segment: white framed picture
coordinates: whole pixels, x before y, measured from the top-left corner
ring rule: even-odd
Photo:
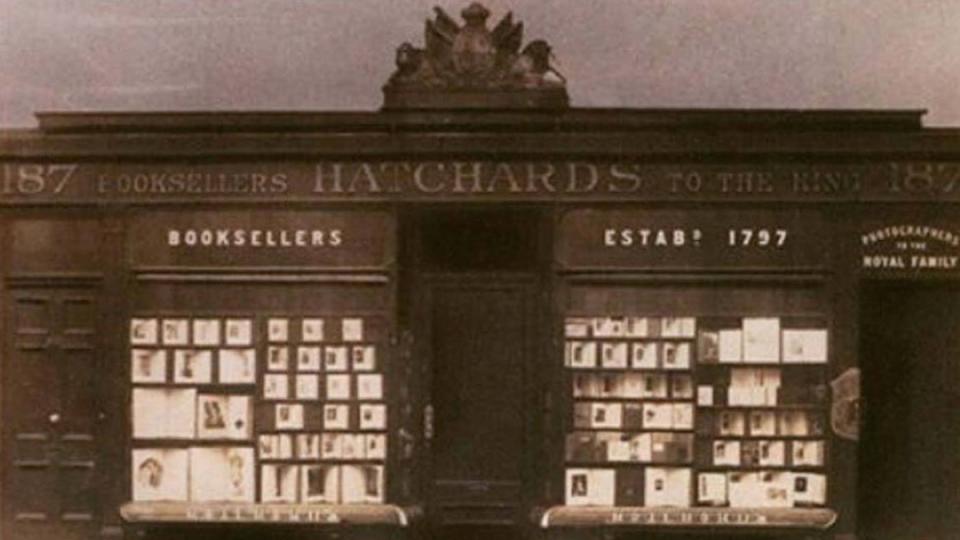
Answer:
[[[219,379],[222,384],[254,384],[256,381],[256,358],[255,349],[219,349],[218,354]]]
[[[206,318],[202,319],[193,319],[193,344],[197,346],[215,346],[220,345],[221,341],[220,333],[221,331],[221,322],[219,319]]]
[[[381,430],[386,429],[387,418],[386,420],[387,413],[386,406],[382,404],[361,404],[359,411],[359,424],[361,430]]]
[[[130,323],[130,343],[134,345],[154,345],[158,344],[158,323],[157,319],[151,318],[133,318]]]
[[[589,336],[590,322],[590,318],[576,317],[567,317],[564,323],[564,333],[565,337],[582,338],[586,338]]]
[[[659,363],[658,354],[658,344],[654,342],[645,341],[647,342],[636,342],[632,344],[632,353],[631,366],[635,369],[656,369]]]
[[[352,395],[351,381],[352,377],[347,374],[328,374],[326,377],[326,391],[325,398],[328,400],[347,400],[351,399]]]
[[[345,404],[325,404],[323,407],[324,428],[328,430],[345,430],[349,429],[349,406]]]
[[[386,459],[386,451],[387,439],[385,434],[371,434],[365,434],[365,454],[367,459],[378,460]]]
[[[692,317],[665,317],[661,319],[661,336],[666,337],[670,337],[691,338],[695,336],[696,330],[696,319]]]
[[[261,466],[261,502],[268,503],[293,503],[297,502],[299,487],[299,467],[295,465],[266,464]]]
[[[249,447],[195,447],[190,449],[190,471],[203,471],[202,482],[197,476],[191,477],[190,487],[191,501],[198,502],[253,502],[255,493],[254,480],[254,450]]]
[[[134,388],[132,394],[133,438],[138,439],[193,439],[196,435],[196,407],[197,391],[192,388]]]
[[[301,325],[301,333],[302,341],[307,343],[316,342],[322,342],[324,339],[324,320],[321,318],[303,318]]]
[[[135,449],[132,451],[131,474],[133,500],[146,502],[161,501],[188,501],[188,452],[184,449]]]
[[[165,345],[185,345],[189,344],[189,320],[181,318],[163,319],[161,326],[161,330],[162,340]]]
[[[364,337],[364,322],[362,318],[344,318],[342,321],[342,339],[346,342],[354,342],[363,341]]]
[[[270,318],[267,323],[268,331],[268,341],[272,343],[286,343],[289,339],[289,320],[285,318]]]
[[[296,377],[296,398],[300,400],[316,400],[320,399],[319,382],[319,375],[311,374],[298,374]]]
[[[324,348],[324,368],[326,371],[339,372],[347,371],[349,367],[348,362],[348,347],[344,346],[328,346]]]
[[[275,427],[279,430],[301,430],[304,426],[304,408],[302,404],[282,403],[275,405]]]
[[[175,383],[182,384],[209,384],[212,380],[212,351],[208,350],[186,349],[178,349],[174,351],[174,370],[173,379]]]
[[[289,398],[289,380],[287,374],[266,374],[264,377],[264,382],[263,395],[266,400],[284,400]]]
[[[321,436],[321,459],[340,459],[342,456],[342,434],[338,433],[323,433]]]
[[[591,341],[566,341],[566,366],[573,368],[580,368],[587,369],[597,367],[596,351],[597,347],[596,343]]]
[[[627,368],[629,363],[628,354],[628,344],[625,342],[605,342],[601,344],[601,366],[610,369],[622,369]]]
[[[690,369],[691,365],[691,359],[690,344],[685,342],[681,343],[675,343],[669,342],[662,345],[663,354],[662,357],[662,365],[664,369],[679,369],[681,370]]]
[[[302,346],[297,348],[297,370],[303,372],[319,372],[321,369],[321,348],[317,346]]]
[[[292,446],[292,437],[288,434],[263,434],[258,437],[258,449],[259,457],[266,460],[289,459],[293,457]]]
[[[131,349],[131,380],[135,383],[162,383],[166,382],[167,376],[167,351],[162,349]]]
[[[383,377],[379,374],[360,374],[356,376],[357,384],[357,398],[361,400],[378,400],[383,398]]]
[[[269,346],[267,349],[267,369],[270,371],[285,371],[289,369],[289,348],[286,346]]]
[[[352,364],[352,369],[355,371],[374,371],[376,368],[376,350],[374,346],[370,345],[366,345],[364,346],[355,346],[351,348]]]
[[[340,503],[340,466],[322,464],[324,465],[305,465],[301,467],[301,503],[310,503],[335,504]]]
[[[321,455],[320,448],[320,434],[298,434],[296,437],[297,459],[319,459]]]
[[[341,436],[341,451],[342,459],[347,460],[357,460],[365,458],[365,446],[363,436],[362,434],[347,433]]]
[[[775,363],[780,362],[780,318],[745,318],[743,322],[743,363]]]
[[[783,363],[827,363],[827,331],[815,329],[809,330],[783,329]]]
[[[252,437],[252,402],[249,396],[239,395],[211,394],[198,394],[197,399],[197,435],[199,439],[223,439],[246,440]]]
[[[252,344],[252,321],[249,319],[227,319],[224,326],[225,344],[232,346],[248,346]]]

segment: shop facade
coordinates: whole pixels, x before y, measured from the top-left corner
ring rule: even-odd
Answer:
[[[38,130],[8,131],[0,140],[0,209],[2,330],[2,532],[3,538],[272,537],[383,537],[507,530],[552,537],[675,533],[685,537],[948,538],[960,525],[953,509],[960,503],[960,342],[953,329],[960,327],[960,131],[923,128],[919,111],[698,111],[586,110],[567,107],[560,82],[458,92],[419,85],[424,59],[407,65],[401,53],[383,111],[367,113],[40,114]]]

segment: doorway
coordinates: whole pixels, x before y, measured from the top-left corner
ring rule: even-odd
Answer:
[[[418,270],[412,280],[415,285],[407,303],[412,306],[424,380],[424,435],[427,448],[423,487],[434,523],[463,536],[463,527],[513,527],[524,522],[534,473],[531,463],[536,452],[537,415],[533,414],[538,393],[535,361],[539,344],[541,247],[540,237],[543,220],[536,210],[439,210],[418,214],[410,239],[416,252],[412,266]]]
[[[945,284],[911,284],[899,282],[875,282],[865,288],[861,308],[862,317],[861,352],[864,410],[860,448],[858,493],[861,537],[873,540],[901,540],[921,538],[943,540],[952,539],[960,528],[956,509],[960,503],[960,428],[960,304],[960,286]]]

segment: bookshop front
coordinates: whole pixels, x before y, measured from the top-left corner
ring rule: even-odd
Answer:
[[[564,79],[551,68],[546,42],[522,43],[522,27],[508,18],[488,31],[484,7],[464,9],[464,24],[441,12],[427,25],[428,47],[401,46],[381,111],[365,113],[42,113],[37,129],[0,134],[0,537],[7,539],[605,538],[951,540],[960,522],[960,254],[960,131],[922,127],[920,111],[725,111],[580,109],[568,107]]]

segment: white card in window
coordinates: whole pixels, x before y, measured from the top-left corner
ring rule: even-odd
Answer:
[[[343,341],[352,342],[363,341],[364,337],[364,330],[363,319],[359,318],[344,318],[342,321],[342,329]]]
[[[361,434],[343,434],[341,437],[341,445],[342,459],[347,460],[356,460],[364,458],[365,449],[363,437]]]
[[[697,387],[697,405],[703,407],[709,407],[714,405],[714,390],[713,386],[705,385],[701,385]]]
[[[224,340],[227,345],[236,346],[248,346],[252,344],[252,321],[249,319],[227,319],[224,324]]]
[[[357,398],[361,400],[378,400],[383,398],[383,377],[379,374],[360,374],[356,376],[357,382]]]
[[[220,320],[216,319],[195,319],[193,322],[193,344],[199,346],[215,346],[220,345]]]
[[[586,318],[567,318],[565,322],[564,331],[565,337],[576,337],[585,338],[589,336],[590,320]]]
[[[725,473],[700,473],[698,476],[698,503],[708,506],[723,506],[727,504],[727,477]]]
[[[622,425],[622,418],[623,406],[619,403],[592,403],[590,409],[590,427],[597,429],[619,429]]]
[[[306,503],[340,504],[340,466],[325,465],[305,465],[301,467],[301,477],[300,481],[301,493],[301,502]]]
[[[346,374],[328,374],[326,377],[326,400],[347,400],[351,399],[351,376]]]
[[[289,320],[285,318],[272,318],[268,320],[268,341],[274,343],[281,343],[289,341]]]
[[[199,394],[197,398],[197,436],[201,439],[228,439],[229,429],[229,396],[221,395]]]
[[[749,427],[751,436],[775,436],[777,431],[776,422],[776,413],[773,411],[751,411],[749,415]]]
[[[191,477],[190,487],[191,501],[196,502],[254,502],[254,464],[253,449],[245,447],[220,447],[200,448],[190,448],[190,470],[195,472]]]
[[[349,429],[349,406],[345,404],[327,404],[323,406],[324,424],[324,428],[328,430],[344,430]]]
[[[352,367],[354,371],[374,371],[376,368],[376,350],[374,346],[355,346],[351,348],[352,362]]]
[[[651,335],[649,321],[649,319],[644,317],[629,317],[626,322],[626,328],[625,335],[628,337],[646,337]]]
[[[302,320],[301,329],[302,342],[320,342],[324,340],[324,320],[320,318],[306,318]]]
[[[692,403],[673,403],[673,410],[672,429],[693,429],[694,425],[694,408]]]
[[[285,346],[269,346],[267,349],[267,369],[270,371],[285,371],[289,369],[289,348]]]
[[[721,436],[741,436],[745,435],[745,431],[746,423],[744,413],[740,412],[722,411],[717,418],[717,433]]]
[[[167,354],[166,350],[160,349],[131,349],[131,380],[135,383],[162,383],[166,382],[167,365]]]
[[[135,318],[130,321],[130,343],[134,345],[156,345],[158,342],[158,319]]]
[[[743,362],[748,363],[775,363],[780,361],[780,318],[745,318],[743,322]]]
[[[296,398],[300,400],[318,400],[320,397],[319,382],[319,375],[309,374],[298,374],[296,377]]]
[[[259,435],[257,448],[259,458],[267,460],[278,459],[282,457],[279,450],[279,435],[264,434],[263,435]]]
[[[297,370],[303,372],[319,372],[321,369],[321,347],[297,347]]]
[[[628,368],[628,345],[624,342],[610,343],[612,342],[605,342],[601,344],[601,363],[603,368],[620,369]]]
[[[643,389],[642,398],[664,398],[668,397],[668,392],[669,388],[667,375],[654,373],[643,373],[641,375],[643,382]]]
[[[277,430],[299,430],[303,429],[304,423],[304,408],[302,404],[277,404],[275,407],[275,425]]]
[[[283,400],[289,398],[289,380],[287,374],[266,374],[264,377],[264,398],[268,400]]]
[[[256,381],[256,360],[255,349],[221,349],[218,354],[220,382],[226,384],[254,384]]]
[[[690,507],[691,501],[692,471],[687,468],[648,467],[645,471],[645,480],[644,501],[646,507]]]
[[[321,435],[321,459],[338,459],[342,458],[342,448],[343,434],[335,433],[325,433]]]
[[[592,328],[594,337],[622,337],[626,330],[625,318],[619,317],[600,317],[592,319]]]
[[[364,497],[363,502],[370,504],[380,504],[384,502],[384,467],[379,465],[364,464],[360,466],[364,480]]]
[[[324,369],[327,371],[340,372],[348,370],[348,348],[345,346],[329,346],[324,348]]]
[[[806,466],[822,466],[824,463],[824,441],[793,441],[791,444],[791,465],[799,467]]]
[[[793,476],[789,473],[783,472],[766,471],[759,473],[762,493],[762,498],[760,506],[766,508],[789,508],[794,506],[793,487]]]
[[[587,506],[591,504],[590,491],[590,469],[568,469],[564,472],[566,476],[565,503],[568,506]]]
[[[174,368],[173,379],[175,383],[182,384],[207,384],[212,382],[212,352],[208,350],[186,349],[177,349],[174,353]]]
[[[696,328],[696,319],[691,317],[684,317],[676,318],[666,317],[662,319],[662,326],[661,335],[664,337],[694,337]]]
[[[794,501],[799,505],[822,505],[826,503],[827,481],[826,476],[821,474],[805,473],[793,473],[793,493]]]
[[[690,347],[689,343],[663,343],[663,353],[662,364],[665,369],[690,369]]]
[[[365,502],[366,482],[362,466],[357,465],[343,465],[341,468],[341,504],[353,504]]]
[[[671,377],[671,397],[675,399],[692,399],[694,396],[693,379],[688,375],[680,375],[676,374]]]
[[[785,465],[785,445],[784,441],[776,441],[762,440],[758,442],[759,450],[759,465],[766,467],[775,467]]]
[[[808,416],[805,411],[783,411],[779,413],[779,434],[782,436],[806,436],[810,435],[810,424]]]
[[[299,467],[292,465],[282,465],[270,464],[261,466],[261,502],[268,503],[293,503],[297,502],[298,493]]]
[[[827,330],[799,330],[783,329],[783,363],[827,363]]]
[[[188,452],[184,449],[135,449],[132,453],[132,469],[131,473],[133,500],[146,502],[163,501],[188,501]]]
[[[161,332],[162,340],[165,345],[187,345],[189,342],[189,321],[186,319],[164,319],[161,324]]]
[[[367,459],[378,460],[386,459],[386,448],[387,442],[386,435],[380,434],[366,434],[364,438],[366,450],[365,452]]]
[[[386,406],[382,404],[361,404],[359,409],[360,421],[360,430],[379,430],[386,429]]]
[[[180,439],[193,439],[196,433],[196,389],[160,389],[134,388],[132,393],[133,423],[133,436],[137,439],[153,439],[157,438]]]
[[[656,369],[658,366],[658,346],[656,342],[639,342],[632,345],[632,367],[636,369]]]
[[[596,352],[596,343],[585,341],[566,341],[566,366],[574,368],[595,368],[597,365]]]
[[[719,363],[741,363],[743,360],[743,334],[741,330],[719,330],[718,335]]]
[[[296,437],[297,459],[319,459],[321,455],[320,448],[320,436],[317,434],[298,434]]]
[[[762,506],[764,498],[763,487],[760,481],[759,474],[754,472],[735,472],[728,475],[728,495],[729,503],[732,508],[754,508]]]

